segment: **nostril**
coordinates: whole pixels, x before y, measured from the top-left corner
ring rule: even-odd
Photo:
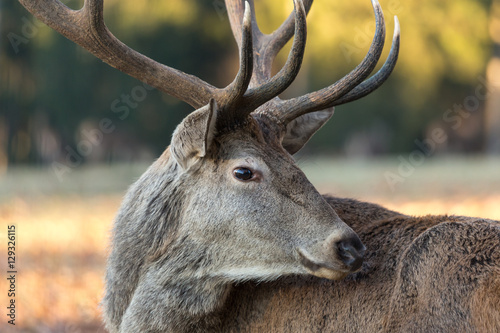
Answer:
[[[361,267],[366,249],[357,236],[356,238],[353,238],[340,241],[337,243],[337,247],[338,255],[343,262],[349,267],[351,271],[356,271]]]
[[[350,265],[353,260],[354,262],[356,255],[357,257],[357,252],[352,246],[352,245],[345,242],[339,242],[337,247],[338,249],[338,253],[340,257],[345,264]]]

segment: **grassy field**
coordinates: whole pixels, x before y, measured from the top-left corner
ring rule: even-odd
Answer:
[[[119,165],[115,166],[92,166],[75,169],[59,180],[51,169],[16,168],[0,176],[0,209],[1,263],[0,304],[4,310],[8,303],[6,279],[6,243],[7,225],[16,225],[16,267],[18,272],[16,283],[16,328],[6,324],[6,317],[2,309],[0,332],[105,332],[100,323],[99,302],[103,292],[103,278],[111,223],[127,187],[146,169],[147,165]],[[416,215],[445,213],[486,217],[500,219],[500,158],[450,158],[428,159],[412,170],[399,169],[401,161],[396,158],[368,160],[320,159],[299,158],[299,164],[320,192],[375,202],[405,213]],[[388,182],[387,178],[390,174],[401,177],[392,187]]]

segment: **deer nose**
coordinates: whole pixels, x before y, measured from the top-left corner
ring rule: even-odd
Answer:
[[[337,252],[339,257],[345,265],[349,268],[351,272],[357,271],[361,267],[366,249],[366,248],[357,236],[342,240],[337,243]]]

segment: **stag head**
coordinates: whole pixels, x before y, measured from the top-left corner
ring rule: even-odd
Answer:
[[[230,285],[235,282],[249,280],[270,280],[287,274],[309,274],[330,279],[339,279],[361,268],[365,249],[358,237],[336,214],[296,165],[292,157],[333,114],[333,107],[363,97],[377,88],[388,78],[396,63],[399,47],[399,29],[397,21],[391,51],[385,63],[377,73],[367,79],[379,60],[385,39],[385,24],[380,6],[376,0],[372,0],[376,21],[376,33],[367,55],[361,63],[347,75],[328,87],[299,97],[283,100],[277,96],[291,84],[300,69],[306,41],[306,14],[313,0],[294,0],[295,12],[272,34],[264,35],[257,26],[252,2],[225,0],[231,25],[240,53],[240,69],[234,81],[225,88],[219,89],[195,77],[161,64],[127,47],[112,35],[103,23],[102,0],[86,0],[83,8],[77,11],[68,8],[56,0],[37,1],[19,0],[25,7],[50,26],[112,66],[192,105],[196,110],[186,117],[174,132],[170,147],[129,190],[115,222],[112,249],[108,265],[106,294],[104,305],[109,328],[114,332],[120,327],[140,331],[147,327],[140,310],[146,307],[150,313],[169,314],[167,319],[157,320],[155,328],[172,329],[181,327],[187,312],[194,317],[211,311],[222,303]],[[294,41],[286,63],[276,75],[271,76],[271,65],[277,54],[293,34]]]

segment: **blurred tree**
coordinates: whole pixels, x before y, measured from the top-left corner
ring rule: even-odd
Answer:
[[[488,97],[485,120],[487,152],[496,154],[500,153],[500,0],[494,0],[491,5],[489,30],[491,38],[494,44],[492,56],[488,64],[487,71]]]

